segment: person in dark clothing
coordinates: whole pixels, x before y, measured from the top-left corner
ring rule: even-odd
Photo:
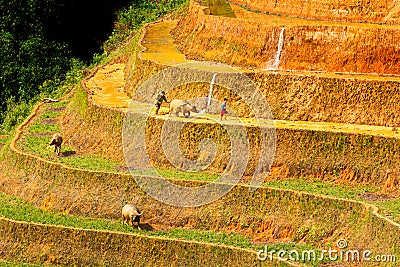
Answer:
[[[166,95],[165,91],[163,91],[159,93],[156,98],[156,104],[155,102],[156,107],[156,111],[155,114],[157,115],[161,106],[163,102],[169,103],[166,98],[165,93]]]

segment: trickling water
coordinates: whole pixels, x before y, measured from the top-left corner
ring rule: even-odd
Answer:
[[[280,34],[278,43],[278,47],[275,60],[273,67],[275,69],[277,69],[280,61],[281,53],[283,48],[284,42],[284,35],[285,27],[282,27]]]
[[[269,69],[275,70],[277,69],[280,61],[281,53],[283,49],[284,43],[284,37],[285,27],[282,27],[279,38],[278,43],[277,54],[276,52],[275,60],[271,68]]]
[[[214,73],[210,84],[210,89],[207,102],[206,109],[206,110],[209,109],[209,108],[211,104],[212,95],[213,91],[213,87],[215,83],[215,78],[216,80],[217,73]]]

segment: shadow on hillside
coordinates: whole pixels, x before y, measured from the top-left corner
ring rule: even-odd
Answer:
[[[41,121],[41,124],[47,125],[51,125],[59,123],[58,122],[58,120],[56,119],[45,119]]]
[[[76,155],[76,151],[63,151],[65,152],[60,152],[62,153],[58,156],[61,157],[67,157],[74,156]]]
[[[47,108],[47,111],[54,112],[58,112],[63,111],[67,108],[65,107],[55,107],[51,108]]]
[[[154,229],[150,224],[146,223],[142,224],[140,224],[140,228],[143,230],[149,231],[153,231]]]
[[[357,196],[366,200],[371,201],[389,201],[395,199],[395,197],[381,194],[373,193],[365,192],[367,193],[358,194]]]

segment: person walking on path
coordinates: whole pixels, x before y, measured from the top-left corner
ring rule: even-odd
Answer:
[[[166,95],[165,91],[163,91],[159,93],[156,98],[156,104],[155,102],[156,107],[156,111],[155,114],[158,115],[159,110],[163,102],[169,103],[166,98],[165,93]]]
[[[221,106],[220,116],[220,120],[222,120],[224,116],[224,115],[228,114],[227,109],[226,111],[227,105],[227,100],[229,99],[225,98],[224,97],[224,101],[222,105]],[[226,121],[226,117],[225,115],[225,119]]]

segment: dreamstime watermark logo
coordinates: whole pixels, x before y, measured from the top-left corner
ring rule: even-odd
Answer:
[[[230,67],[221,64],[207,63],[188,63],[164,69],[150,78],[137,89],[134,98],[143,102],[141,103],[133,100],[129,106],[124,119],[122,136],[124,156],[132,175],[141,188],[147,193],[161,202],[180,207],[194,207],[210,203],[225,195],[237,184],[244,174],[251,156],[254,163],[254,155],[250,154],[249,135],[246,126],[242,119],[235,115],[232,109],[228,110],[230,118],[228,122],[222,122],[215,116],[206,118],[211,125],[220,125],[229,136],[230,148],[230,155],[226,156],[227,165],[224,173],[214,182],[198,187],[187,187],[178,185],[167,180],[155,169],[154,158],[154,151],[149,151],[156,140],[156,135],[149,141],[153,144],[147,144],[149,135],[154,134],[147,132],[153,111],[153,106],[145,103],[154,103],[156,94],[161,91],[169,92],[187,84],[211,84],[229,90],[240,97],[254,115],[251,126],[256,128],[259,132],[257,163],[250,184],[250,191],[256,190],[263,183],[273,161],[275,153],[275,144],[276,138],[273,117],[266,99],[255,84],[245,75]],[[181,150],[182,137],[181,133],[185,127],[193,127],[194,123],[199,122],[199,115],[186,119],[165,116],[161,119],[162,123],[161,137],[159,141],[162,148],[162,153],[167,159],[169,163],[182,171],[192,173],[204,170],[212,164],[219,150],[215,140],[206,138],[198,140],[200,155],[196,160],[188,159]],[[204,103],[208,109],[211,101],[218,108],[222,103],[212,97],[214,93],[210,86],[210,93],[203,98],[187,99],[190,103]],[[148,176],[138,175],[134,172],[138,170],[146,170]],[[204,109],[198,105],[198,109]]]
[[[371,250],[365,249],[367,250],[348,249],[348,242],[344,239],[339,239],[336,243],[337,249],[330,248],[326,250],[317,251],[312,249],[310,250],[304,250],[300,251],[295,249],[288,251],[283,249],[279,250],[269,249],[267,245],[263,249],[258,251],[257,256],[258,260],[263,261],[269,260],[270,261],[277,259],[281,261],[310,262],[322,261],[324,260],[346,262],[376,262],[395,263],[397,259],[395,255],[374,254]]]

